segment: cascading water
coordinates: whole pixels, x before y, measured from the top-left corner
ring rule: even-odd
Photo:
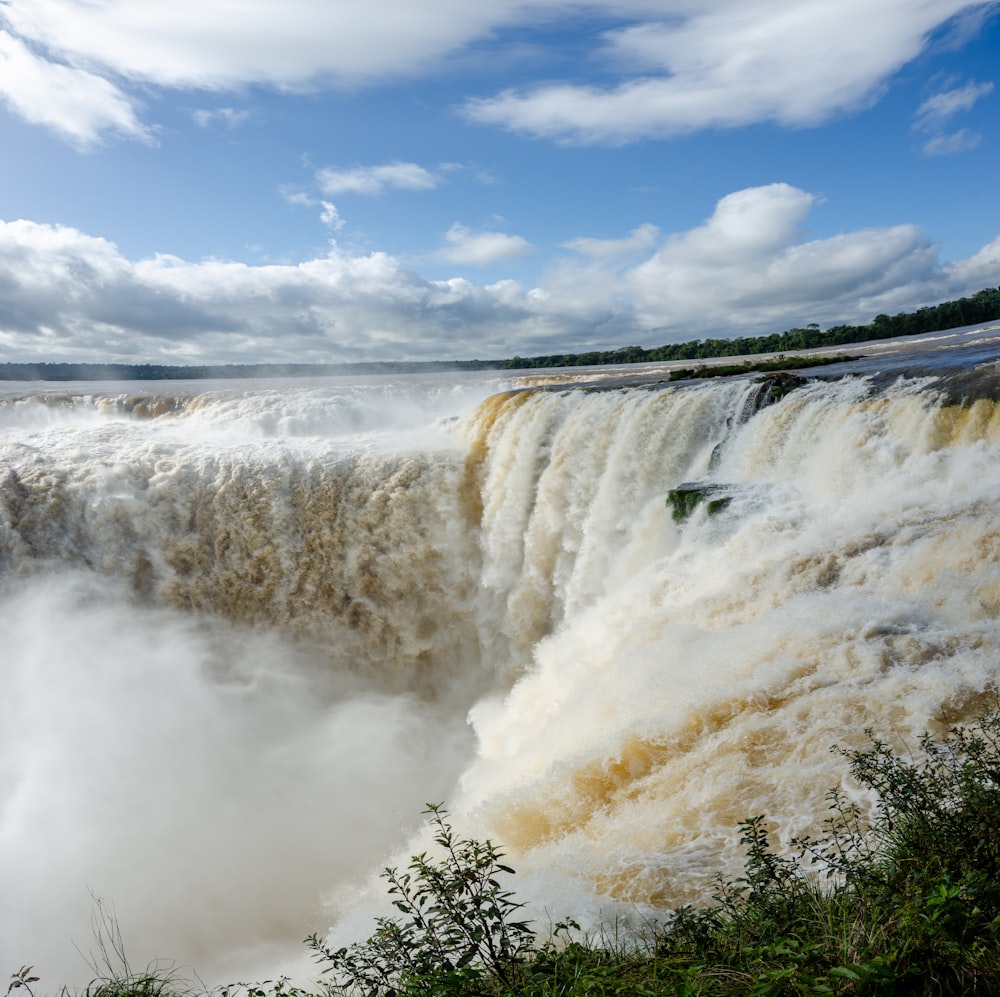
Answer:
[[[6,710],[0,741],[0,954],[12,968],[31,962],[53,983],[87,977],[75,944],[87,952],[92,895],[113,903],[134,963],[158,956],[192,964],[209,980],[269,973],[296,956],[303,935],[331,924],[341,936],[368,929],[365,881],[391,855],[407,855],[423,803],[446,800],[462,830],[500,840],[519,872],[515,886],[537,911],[593,924],[704,898],[719,871],[736,872],[738,820],[766,812],[782,841],[822,819],[825,793],[845,772],[831,745],[861,745],[867,726],[897,744],[915,745],[920,731],[977,715],[994,701],[1000,643],[1000,420],[994,371],[978,367],[975,389],[926,376],[851,375],[807,382],[764,405],[753,377],[653,386],[512,390],[493,375],[139,390],[7,388],[0,398],[0,654]],[[676,522],[666,496],[687,481],[727,499]]]
[[[494,422],[490,471],[519,483],[492,490],[499,498],[483,520],[484,580],[505,593],[498,627],[514,644],[525,629],[534,640],[509,693],[473,709],[479,753],[461,783],[484,828],[515,850],[532,899],[593,918],[700,899],[720,869],[737,874],[737,821],[760,812],[773,817],[781,840],[816,825],[825,793],[843,775],[829,747],[862,745],[866,725],[895,743],[916,746],[919,732],[981,711],[997,680],[1000,515],[993,499],[999,484],[1000,414],[992,400],[946,406],[927,380],[905,380],[877,391],[865,379],[809,384],[742,422],[726,420],[752,388],[747,381],[670,391],[536,396]],[[664,496],[679,480],[713,480],[732,496],[725,510],[712,517],[703,507],[678,526],[665,507]],[[527,430],[548,425],[533,444]]]

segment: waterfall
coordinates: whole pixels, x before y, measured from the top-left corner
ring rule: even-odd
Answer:
[[[0,395],[0,656],[6,711],[0,734],[0,950],[8,965],[34,964],[49,984],[84,978],[93,895],[113,903],[134,962],[159,957],[191,964],[213,980],[267,973],[295,958],[306,932],[364,930],[369,875],[415,842],[423,803],[446,800],[462,829],[503,843],[531,909],[595,926],[706,898],[718,873],[738,871],[737,821],[766,813],[779,845],[823,820],[825,792],[846,778],[834,746],[862,745],[867,727],[899,748],[916,747],[919,732],[976,716],[994,704],[1000,643],[1000,416],[994,367],[959,374],[848,372],[763,395],[753,376],[687,382],[524,385],[487,374],[224,385],[5,387]],[[672,515],[670,491],[689,483],[719,499]]]

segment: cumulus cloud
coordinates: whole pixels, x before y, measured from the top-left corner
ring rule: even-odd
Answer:
[[[937,250],[914,225],[856,231],[814,241],[805,240],[802,225],[816,201],[815,196],[787,184],[778,183],[735,192],[721,199],[710,217],[699,227],[667,238],[655,254],[623,276],[635,302],[637,321],[646,328],[711,327],[723,335],[734,325],[756,331],[776,331],[805,322],[865,321],[876,311],[894,311],[977,289],[963,285],[939,265]]]
[[[531,244],[522,237],[495,231],[475,232],[459,223],[454,223],[445,234],[446,245],[435,254],[437,258],[445,262],[460,265],[485,266],[499,263],[529,255],[533,250]]]
[[[650,249],[655,243],[659,235],[659,229],[654,225],[647,223],[634,229],[624,239],[602,239],[587,237],[582,237],[563,243],[563,246],[592,259],[609,259],[632,256]]]
[[[346,224],[335,204],[322,198],[317,200],[312,194],[307,191],[299,189],[291,185],[280,185],[277,192],[288,203],[297,207],[320,208],[319,218],[320,222],[334,231],[340,231]]]
[[[506,355],[511,336],[546,339],[565,331],[539,308],[536,297],[511,282],[484,288],[463,280],[430,282],[382,252],[353,257],[333,247],[327,255],[295,265],[252,266],[232,261],[189,262],[168,255],[133,262],[123,257],[112,243],[66,227],[18,221],[0,223],[0,345],[7,360],[208,362],[329,361]]]
[[[231,261],[191,262],[167,255],[131,262],[109,241],[70,228],[23,221],[0,223],[0,346],[6,359],[193,363],[498,357],[781,331],[804,323],[867,322],[877,313],[911,309],[1000,284],[1000,236],[966,260],[941,262],[937,248],[912,224],[860,230],[809,240],[805,225],[819,198],[791,185],[778,183],[734,192],[722,198],[702,224],[661,237],[649,226],[640,226],[638,243],[652,239],[639,261],[601,250],[574,261],[565,258],[532,290],[508,280],[481,286],[461,276],[432,282],[385,253],[352,255],[334,246],[326,255],[294,265],[253,266]],[[462,263],[491,262],[523,252],[528,244],[504,233],[478,233],[453,225],[450,246]]]
[[[337,232],[344,227],[345,223],[336,207],[332,202],[322,201],[322,210],[320,218],[323,223]]]
[[[389,189],[416,191],[432,189],[437,186],[437,178],[425,168],[415,163],[398,161],[386,164],[342,169],[329,167],[321,169],[316,174],[317,182],[324,193],[332,195],[350,193],[372,196],[383,193]]]
[[[469,118],[535,135],[584,142],[623,142],[650,136],[669,136],[711,127],[734,127],[767,120],[791,127],[811,126],[873,100],[891,75],[921,52],[934,28],[973,5],[966,0],[819,0],[805,5],[798,0],[775,0],[751,5],[731,0],[713,0],[703,4],[663,3],[661,16],[606,33],[606,55],[622,69],[625,80],[610,88],[562,83],[472,100],[465,107]]]
[[[947,265],[946,269],[949,279],[954,285],[975,288],[997,285],[1000,272],[1000,236],[999,236],[971,257]]]

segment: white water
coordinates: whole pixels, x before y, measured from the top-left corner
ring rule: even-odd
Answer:
[[[914,745],[920,730],[976,715],[992,702],[1000,643],[1000,413],[992,401],[949,407],[924,379],[875,388],[867,378],[811,383],[746,419],[750,378],[666,388],[498,394],[495,377],[428,378],[249,385],[6,387],[0,401],[0,663],[5,702],[0,747],[0,968],[32,963],[48,985],[86,980],[93,895],[114,905],[133,963],[159,957],[195,966],[208,981],[266,975],[301,963],[303,935],[330,927],[340,938],[365,931],[374,902],[365,891],[373,871],[408,854],[424,802],[447,800],[461,829],[504,842],[518,871],[516,885],[542,919],[570,914],[588,925],[704,897],[720,868],[735,869],[738,820],[767,812],[781,841],[815,822],[844,768],[829,746],[862,744],[866,725],[897,743]],[[676,525],[664,501],[669,489],[691,479],[730,485],[730,506]]]

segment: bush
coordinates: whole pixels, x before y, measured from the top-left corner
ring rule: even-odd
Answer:
[[[721,885],[716,904],[704,910],[681,909],[666,923],[659,943],[662,956],[686,965],[697,984],[689,993],[749,994],[984,995],[1000,994],[1000,714],[993,714],[971,728],[955,727],[941,741],[925,734],[917,758],[900,758],[869,732],[870,749],[842,752],[856,781],[877,794],[878,805],[867,815],[840,790],[829,793],[830,814],[820,836],[798,839],[789,858],[771,851],[764,817],[754,817],[741,824],[747,860],[744,878]]]
[[[369,997],[389,997],[401,993],[410,994],[463,992],[486,976],[508,987],[534,944],[534,935],[527,922],[515,919],[521,906],[501,884],[499,877],[514,871],[500,862],[504,854],[491,842],[457,838],[447,821],[448,814],[441,806],[429,805],[427,810],[442,857],[433,860],[424,853],[413,857],[406,873],[389,867],[383,872],[395,907],[403,914],[403,918],[377,917],[377,931],[365,942],[334,950],[314,934],[306,941],[332,978],[327,987],[331,994],[363,994]]]

